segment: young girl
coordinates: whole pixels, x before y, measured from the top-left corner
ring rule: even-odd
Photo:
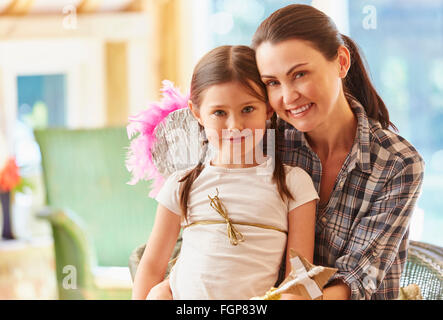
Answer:
[[[290,270],[288,256],[284,257],[286,247],[294,248],[312,263],[314,250],[315,208],[318,195],[308,174],[299,168],[283,166],[278,158],[267,154],[263,161],[257,156],[266,128],[266,120],[271,119],[274,126],[276,119],[267,102],[266,89],[260,79],[256,64],[254,51],[247,46],[223,46],[212,50],[202,58],[195,68],[191,84],[190,110],[204,129],[208,142],[218,151],[216,156],[190,170],[175,172],[167,179],[156,198],[159,202],[154,227],[139,265],[134,281],[133,299],[155,298],[155,293],[150,290],[163,280],[171,254],[181,227],[183,228],[181,252],[170,274],[169,284],[173,299],[248,299],[252,297],[262,295],[276,283],[282,260],[286,261],[286,275]]]

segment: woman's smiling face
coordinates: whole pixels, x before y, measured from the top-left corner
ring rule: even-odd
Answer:
[[[331,61],[327,59],[307,41],[296,39],[291,39],[274,44],[267,42],[260,44],[256,51],[257,64],[262,80],[266,85],[270,104],[280,117],[298,130],[304,132],[308,132],[314,130],[327,120],[334,120],[334,109],[342,86],[341,81],[343,74],[340,68],[339,55]]]

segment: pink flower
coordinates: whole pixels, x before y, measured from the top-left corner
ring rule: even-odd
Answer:
[[[6,164],[3,169],[0,170],[0,191],[4,192],[8,192],[10,191],[20,183],[21,178],[19,174],[19,169],[16,163],[15,158],[9,158],[6,163]]]

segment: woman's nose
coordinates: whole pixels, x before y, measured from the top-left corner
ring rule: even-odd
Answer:
[[[284,86],[282,91],[283,99],[283,103],[286,105],[290,105],[294,103],[300,96],[300,95],[296,89],[294,87],[290,86]]]

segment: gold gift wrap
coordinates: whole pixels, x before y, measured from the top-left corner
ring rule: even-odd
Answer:
[[[252,300],[278,300],[281,298],[281,294],[287,293],[301,296],[309,300],[322,300],[322,294],[312,297],[308,286],[316,286],[316,290],[322,292],[324,287],[331,277],[336,273],[338,269],[320,266],[316,266],[312,264],[302,256],[295,251],[294,249],[290,248],[290,255],[291,261],[298,258],[301,262],[304,268],[295,269],[293,263],[290,274],[285,279],[277,288],[273,287],[262,296],[252,298]]]

